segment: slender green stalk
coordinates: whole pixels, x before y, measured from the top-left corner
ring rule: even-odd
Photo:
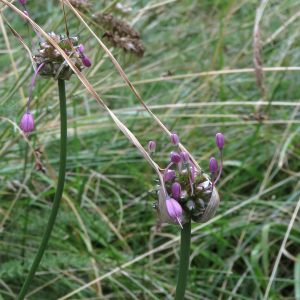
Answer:
[[[41,243],[33,263],[26,279],[24,283],[21,291],[17,299],[18,300],[23,300],[27,292],[29,286],[33,278],[41,260],[45,251],[53,229],[55,221],[59,208],[64,187],[66,166],[66,162],[67,130],[67,119],[66,104],[65,85],[64,80],[58,79],[59,95],[60,103],[61,125],[61,138],[60,155],[59,172],[58,183],[51,212]]]
[[[183,300],[184,298],[185,293],[188,274],[189,264],[190,251],[191,235],[191,221],[183,225],[183,229],[181,231],[181,236],[180,255],[179,272],[176,290],[175,299],[173,300]]]

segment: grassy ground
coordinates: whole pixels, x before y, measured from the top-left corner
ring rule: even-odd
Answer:
[[[261,95],[252,71],[253,63],[252,37],[256,10],[260,2],[251,0],[159,1],[134,0],[125,2],[133,11],[124,17],[140,30],[147,49],[143,59],[117,49],[110,49],[146,103],[171,132],[177,132],[183,144],[207,172],[210,156],[219,157],[214,141],[214,134],[221,131],[226,139],[224,172],[218,185],[221,202],[214,219],[206,224],[193,224],[190,267],[186,299],[263,299],[269,284],[270,292],[264,299],[300,299],[300,233],[296,207],[300,196],[299,171],[299,70],[285,70],[281,67],[299,67],[299,28],[300,0],[267,1],[260,23],[263,65],[272,69],[265,73],[265,97]],[[66,185],[62,204],[49,245],[30,290],[29,300],[64,299],[65,295],[102,275],[102,279],[67,299],[173,299],[177,275],[180,227],[163,224],[160,232],[156,230],[157,218],[147,191],[154,184],[155,172],[143,157],[74,75],[66,84],[68,103],[68,152]],[[57,82],[38,78],[33,94],[32,113],[36,121],[36,129],[30,136],[30,144],[44,152],[41,159],[47,170],[45,174],[35,171],[33,154],[21,134],[4,117],[18,124],[24,112],[33,74],[29,57],[5,25],[0,38],[0,117],[0,222],[1,226],[0,255],[0,299],[15,299],[24,281],[39,244],[51,208],[58,168],[59,146],[59,118]],[[79,35],[94,66],[83,73],[105,102],[146,148],[149,139],[157,142],[156,162],[163,168],[167,166],[171,146],[168,137],[141,106],[101,47],[72,13],[67,12],[70,35]],[[46,31],[65,32],[62,9],[58,1],[28,1],[30,16]],[[3,13],[30,47],[26,27],[21,17],[8,9]],[[101,10],[110,5],[109,1],[92,1],[96,9]],[[89,24],[101,38],[104,32]],[[172,77],[161,77],[168,71]]]

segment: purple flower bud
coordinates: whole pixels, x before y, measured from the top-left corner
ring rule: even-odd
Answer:
[[[28,133],[32,131],[33,131],[34,127],[34,121],[32,115],[28,112],[26,112],[23,116],[21,120],[20,125],[21,130],[25,133],[27,133],[27,138],[29,134]]]
[[[195,202],[191,200],[189,200],[186,205],[189,210],[191,211],[195,209]]]
[[[187,164],[189,163],[189,155],[186,151],[182,151],[180,154],[181,159],[182,163],[186,165]]]
[[[173,163],[177,163],[177,164],[181,162],[181,158],[179,154],[173,151],[170,153],[171,162],[172,161]]]
[[[181,193],[181,187],[179,183],[178,182],[174,182],[176,183],[173,183],[172,188],[172,194],[175,199],[178,199],[180,197]]]
[[[216,143],[218,148],[221,149],[223,148],[225,144],[225,140],[223,135],[221,134],[223,133],[217,133],[215,139]]]
[[[171,137],[171,141],[174,146],[178,146],[179,142],[179,138],[177,134],[172,134]]]
[[[89,67],[91,66],[91,61],[88,56],[84,55],[82,59],[82,62],[84,66]]]
[[[150,141],[148,145],[148,149],[150,153],[154,153],[156,148],[156,143],[154,141]]]
[[[49,45],[45,42],[41,42],[40,44],[41,48],[45,49],[48,48]]]
[[[181,221],[180,218],[181,214],[182,216],[183,211],[181,205],[175,200],[171,198],[166,200],[166,208],[167,212],[171,218],[176,218],[181,227],[182,227]]]
[[[18,2],[22,5],[24,5],[26,2],[26,0],[18,0]]]
[[[54,49],[52,53],[53,56],[57,58],[61,56],[60,52],[56,49]]]
[[[217,161],[213,156],[210,160],[209,164],[209,168],[211,173],[216,173],[218,169],[218,165]]]
[[[166,182],[170,182],[174,179],[175,175],[175,171],[173,170],[168,170],[167,174],[166,175],[165,180]]]
[[[84,52],[84,47],[82,44],[78,45],[77,51],[78,50],[83,56]]]
[[[53,38],[57,43],[59,41],[59,37],[52,31],[49,33],[48,33],[51,38]]]
[[[29,15],[27,11],[25,10],[23,12],[28,18],[29,16]],[[27,22],[27,19],[26,19],[22,17],[25,22]]]
[[[197,186],[198,191],[199,189],[200,191],[209,187],[210,183],[209,181],[205,181],[201,183]]]

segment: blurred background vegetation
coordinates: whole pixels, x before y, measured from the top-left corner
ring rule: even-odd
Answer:
[[[216,217],[206,224],[193,224],[190,266],[186,299],[263,299],[267,286],[271,284],[268,299],[300,299],[300,232],[296,206],[300,195],[299,177],[300,81],[299,73],[300,45],[299,27],[300,0],[262,1],[260,26],[263,66],[273,68],[264,73],[265,94],[257,85],[253,70],[253,32],[257,9],[261,3],[254,0],[195,0],[175,1],[138,0],[119,2],[130,9],[124,12],[112,6],[112,1],[91,1],[95,11],[110,11],[115,17],[126,20],[141,33],[141,39],[146,49],[143,58],[113,45],[103,39],[146,103],[170,131],[178,134],[182,143],[207,173],[210,156],[220,157],[213,137],[218,131],[225,135],[224,170],[218,185],[221,201]],[[66,84],[68,117],[68,152],[66,185],[63,199],[52,236],[27,298],[31,300],[65,299],[65,295],[101,276],[102,280],[86,288],[67,299],[173,299],[177,276],[180,227],[164,224],[158,231],[156,212],[147,191],[155,184],[156,173],[74,75]],[[52,79],[37,78],[30,110],[36,121],[35,131],[30,134],[30,143],[42,152],[40,158],[46,170],[45,174],[35,170],[34,157],[24,138],[7,119],[18,124],[24,113],[33,73],[29,57],[1,18],[0,51],[0,264],[0,299],[15,299],[24,281],[40,242],[54,197],[59,155],[59,112],[57,83]],[[92,63],[83,73],[107,105],[134,134],[145,147],[151,139],[157,142],[155,160],[163,169],[167,166],[171,149],[169,138],[142,107],[102,48],[66,6],[68,26],[71,36],[79,36]],[[27,6],[31,18],[47,32],[66,33],[60,1],[28,1]],[[32,50],[24,20],[9,8],[2,12]],[[100,38],[106,32],[90,21],[92,12],[86,11],[84,18]]]

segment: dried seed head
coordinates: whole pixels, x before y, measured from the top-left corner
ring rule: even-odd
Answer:
[[[102,37],[106,37],[109,42],[110,42],[112,46],[121,48],[126,52],[128,51],[141,57],[143,56],[146,50],[146,49],[142,41],[137,38],[125,37],[120,37],[111,33],[107,30]]]
[[[86,0],[70,0],[71,5],[75,8],[83,13],[87,13],[89,9],[90,10],[93,10],[93,5]]]
[[[139,39],[140,37],[140,32],[130,26],[126,21],[116,18],[110,14],[106,13],[96,12],[98,13],[93,14],[92,17],[95,22],[100,25],[102,25],[106,29],[113,32],[116,35],[120,37],[129,37]]]

